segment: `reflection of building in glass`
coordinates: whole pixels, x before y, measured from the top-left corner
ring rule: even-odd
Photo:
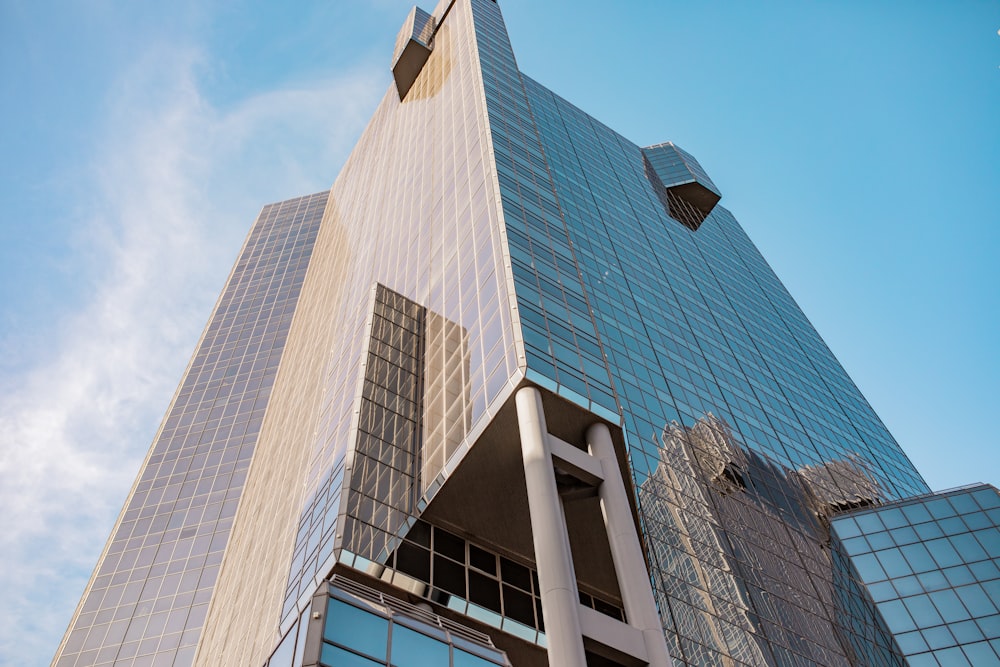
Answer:
[[[330,192],[267,206],[254,226],[56,657],[57,666],[337,665],[347,654],[356,664],[398,665],[401,654],[435,664],[594,665],[711,665],[894,665],[894,644],[842,551],[830,551],[828,527],[840,511],[872,509],[929,489],[719,198],[722,193],[695,158],[670,142],[640,148],[519,71],[495,0],[441,0],[433,11],[415,9],[406,17],[391,58],[392,82]]]
[[[808,483],[817,513],[822,516],[829,516],[836,512],[876,505],[880,503],[879,489],[870,472],[871,467],[856,457],[845,460],[836,460],[817,465],[804,466],[797,472]]]
[[[711,650],[727,665],[781,664],[805,658],[822,665],[899,664],[886,650],[877,662],[859,661],[842,633],[842,614],[835,601],[828,532],[815,500],[830,493],[830,480],[836,480],[836,488],[873,490],[873,485],[860,465],[838,461],[793,472],[740,445],[725,422],[710,414],[688,428],[672,423],[662,431],[662,463],[638,490],[657,577],[661,608],[677,609],[675,621],[685,635],[702,637],[705,648],[703,660],[713,660]]]
[[[748,596],[734,570],[720,522],[711,503],[712,490],[725,494],[742,490],[746,484],[747,462],[742,450],[732,444],[724,425],[711,415],[688,430],[676,424],[668,425],[663,434],[663,461],[637,491],[646,523],[646,538],[655,548],[660,609],[671,608],[671,598],[683,599],[688,605],[675,620],[682,634],[702,637],[707,645],[715,647],[724,664],[764,664],[766,650],[756,638]]]

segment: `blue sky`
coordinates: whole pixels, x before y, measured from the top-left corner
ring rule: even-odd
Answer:
[[[0,664],[44,665],[52,656],[250,223],[263,204],[328,188],[390,79],[388,65],[393,39],[409,5],[395,0],[295,3],[295,10],[246,1],[157,3],[0,0],[0,196],[5,212],[0,232],[0,498],[5,507],[0,555]],[[748,232],[934,489],[975,481],[999,482],[1000,439],[990,423],[998,411],[1000,354],[1000,6],[993,2],[632,2],[501,0],[521,69],[641,145],[673,140],[699,158]]]

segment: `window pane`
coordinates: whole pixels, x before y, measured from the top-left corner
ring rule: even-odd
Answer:
[[[330,599],[324,635],[327,640],[343,645],[381,660],[385,660],[387,643],[388,627],[388,620],[336,599]]]
[[[396,667],[440,667],[448,665],[449,655],[449,646],[428,636],[395,623],[393,627],[391,662]]]
[[[340,648],[324,643],[321,656],[321,663],[326,667],[382,667],[383,663],[378,663]]]
[[[455,648],[453,654],[453,663],[454,667],[495,667],[495,663],[486,660],[480,657]]]

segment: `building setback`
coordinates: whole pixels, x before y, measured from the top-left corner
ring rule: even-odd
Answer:
[[[279,667],[323,665],[517,665],[902,665],[914,656],[933,666],[936,624],[951,632],[946,664],[1000,664],[990,640],[1000,639],[1000,612],[986,604],[997,568],[978,564],[964,591],[979,607],[903,621],[912,569],[874,570],[882,549],[896,549],[904,563],[910,542],[874,543],[874,524],[901,501],[930,490],[730,213],[719,204],[722,194],[695,158],[671,142],[641,148],[518,71],[498,4],[492,0],[442,0],[431,13],[415,7],[401,29],[390,63],[394,80],[330,191],[266,206],[254,224],[52,664],[58,667],[236,665]],[[963,535],[975,532],[976,564],[1000,559],[996,490],[988,486],[963,505]],[[921,611],[947,595],[927,592]]]

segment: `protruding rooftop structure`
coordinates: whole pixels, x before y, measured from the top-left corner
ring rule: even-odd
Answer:
[[[721,198],[721,193],[695,158],[671,142],[650,146],[642,149],[645,161],[647,174],[669,215],[695,231],[712,211]]]
[[[391,67],[399,98],[403,100],[430,56],[436,24],[433,16],[415,5],[408,15],[396,39]]]

